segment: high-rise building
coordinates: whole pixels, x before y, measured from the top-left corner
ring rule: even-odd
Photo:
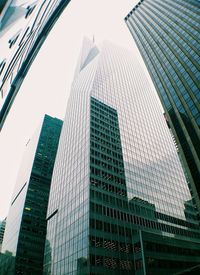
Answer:
[[[50,31],[64,9],[71,0],[50,0],[46,1],[34,0],[0,0],[0,37],[1,41],[0,46],[0,94],[1,92],[0,101],[0,131],[2,127],[9,111],[21,85],[33,61]]]
[[[0,274],[10,274],[38,275],[42,274],[44,249],[46,230],[46,216],[49,193],[52,174],[60,134],[62,125],[62,120],[45,115],[43,122],[36,132],[32,139],[28,143],[22,164],[20,168],[16,186],[12,199],[6,225],[2,249],[3,256],[1,255],[2,260],[0,260],[1,265],[0,270]],[[9,273],[1,273],[8,269],[7,262],[9,263]],[[10,264],[12,261],[12,267]]]
[[[171,0],[141,0],[125,18],[126,23],[138,47],[150,74],[165,111],[167,120],[171,128],[177,142],[182,160],[186,171],[192,196],[196,201],[197,205],[200,211],[200,203],[199,199],[200,195],[200,85],[200,52],[199,35],[200,31],[199,16],[200,2],[197,0],[179,0],[175,1]]]
[[[6,222],[6,218],[1,222],[0,223],[0,251],[1,253],[2,244],[4,235]]]
[[[100,47],[95,46],[92,42],[85,40],[75,74],[62,131],[55,164],[50,193],[47,215],[47,233],[44,264],[44,274],[81,274],[99,275],[114,274],[168,274],[197,265],[200,260],[200,234],[196,210],[191,200],[191,196],[187,184],[172,138],[158,103],[155,92],[151,90],[148,82],[135,57],[132,53],[106,42]]]

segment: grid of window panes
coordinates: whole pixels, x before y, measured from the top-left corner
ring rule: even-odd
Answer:
[[[147,232],[142,232],[143,246],[144,251],[145,255],[146,267],[146,274],[154,275],[155,274],[163,274],[161,275],[173,274],[180,273],[178,272],[190,268],[192,268],[198,265],[199,257],[199,243],[181,241],[178,239],[168,238],[161,236],[156,236]],[[136,274],[141,274],[141,268],[142,264],[141,260],[137,256],[136,265]],[[141,250],[141,243],[137,242],[134,247],[135,252],[138,256]]]
[[[124,167],[118,120],[118,118],[116,110],[101,102],[93,97],[91,98],[90,143],[90,224],[89,239],[90,243],[89,254],[89,266],[90,274],[116,274],[117,271],[120,274],[132,274],[134,269],[140,270],[142,267],[142,260],[137,256],[138,261],[134,262],[134,253],[138,253],[136,249],[137,245],[133,241],[133,237],[138,234],[139,229],[147,230],[156,232],[163,231],[188,236],[196,236],[183,229],[178,229],[172,225],[168,226],[164,226],[160,220],[167,220],[172,224],[184,225],[198,230],[198,225],[194,225],[157,212],[154,205],[135,197],[128,202]],[[167,251],[164,252],[170,253],[170,251],[184,249],[183,247],[173,247],[157,240],[158,245]],[[177,253],[175,268],[183,267],[181,253]],[[165,255],[163,262],[163,266],[170,268],[170,260]],[[83,275],[86,262],[82,261],[82,266],[80,263],[78,272]],[[198,246],[193,244],[192,254],[199,256]],[[147,248],[152,244],[149,240],[143,243]],[[157,264],[153,265],[151,263],[148,268],[154,268]],[[186,266],[192,266],[193,263],[189,262]],[[158,238],[154,236],[154,241]],[[163,267],[158,265],[159,269]],[[196,237],[200,236],[197,233]],[[153,243],[154,247],[157,244]]]
[[[193,186],[192,191],[193,195],[196,196],[196,190],[200,194],[199,180],[200,176],[200,94],[199,86],[200,76],[200,51],[199,36],[200,28],[198,11],[200,7],[199,1],[192,0],[188,1],[180,0],[176,1],[170,0],[165,1],[157,0],[141,0],[128,15],[125,20],[142,55],[167,114],[170,124],[178,141],[185,164],[186,162],[187,172],[193,178],[189,179],[194,182],[197,187]]]
[[[196,241],[199,245],[199,230],[196,210],[191,200],[191,196],[187,184],[172,138],[154,93],[150,88],[147,80],[137,61],[132,53],[106,42],[102,46],[95,54],[90,54],[94,47],[91,43],[83,46],[80,61],[77,67],[63,127],[52,182],[47,219],[48,219],[46,261],[46,274],[64,274],[102,274],[111,273],[115,274],[120,267],[121,274],[131,272],[133,256],[129,254],[135,241],[130,242],[131,238],[138,236],[138,230],[144,230],[161,236],[165,239],[178,239],[190,242]]]
[[[197,218],[197,212],[191,200],[191,198],[181,165],[161,111],[159,108],[156,97],[150,89],[147,81],[134,56],[125,50],[116,47],[108,43],[104,43],[99,59],[91,95],[103,103],[117,110],[126,179],[126,186],[129,205],[129,213],[124,209],[115,213],[122,218],[125,217],[134,225],[132,230],[143,229],[153,232],[162,232],[163,235],[172,237],[177,235],[181,238],[190,240],[194,237],[199,243],[199,228]],[[114,216],[109,209],[108,214],[111,220]]]
[[[183,202],[191,199],[182,169],[168,129],[159,106],[157,106],[157,101],[156,97],[150,89],[147,81],[142,71],[138,69],[138,63],[132,54],[123,50],[105,43],[99,60],[91,95],[117,110],[119,123],[126,177],[127,190],[129,201],[134,197],[138,197],[150,203],[155,204],[156,210],[164,214],[173,216],[181,219],[185,219]]]
[[[51,179],[56,154],[62,125],[62,120],[45,115],[42,127],[36,133],[32,140],[28,143],[28,147],[23,162],[21,166],[17,184],[9,212],[5,238],[3,248],[3,252],[6,253],[6,251],[12,255],[15,261],[12,261],[15,265],[14,269],[16,274],[41,274],[43,267],[43,260],[46,231],[46,216],[48,201]]]
[[[89,237],[90,243],[89,253],[90,257],[90,274],[113,274],[126,272],[126,274],[133,274],[134,266],[133,250],[131,234],[131,226],[125,216],[125,211],[128,211],[128,203],[125,179],[122,150],[121,145],[118,118],[116,110],[91,97],[91,110],[90,133],[90,233]],[[124,218],[121,218],[119,212],[123,209]]]
[[[24,208],[25,201],[28,188],[28,180],[30,176],[30,172],[32,168],[36,148],[40,132],[41,129],[38,129],[33,136],[29,141],[23,157],[23,160],[20,166],[15,187],[11,201],[11,203],[7,219],[7,223],[3,243],[3,254],[6,250],[11,252],[14,257],[16,256],[17,245],[18,241],[20,227],[21,225],[21,221]]]
[[[3,45],[0,51],[0,90],[1,94],[0,101],[0,117],[1,129],[16,95],[24,79],[26,74],[45,39],[58,18],[64,9],[71,0],[60,0],[38,1],[28,0],[26,1],[7,1],[8,6],[6,8],[2,13],[0,11],[1,21],[1,45]],[[1,0],[0,5],[3,1]]]
[[[54,163],[58,146],[59,139],[62,126],[62,121],[58,119],[45,115],[45,116],[36,151],[26,196],[19,234],[16,257],[16,273],[25,272],[28,274],[38,274],[42,272],[43,266],[43,260],[46,231],[46,217],[50,186]]]
[[[89,96],[95,72],[95,64],[91,64],[92,66],[87,67],[80,71],[79,64],[78,64],[76,73],[67,107],[67,109],[62,131],[55,165],[50,193],[47,217],[48,221],[46,243],[44,269],[44,274],[69,274],[67,275],[77,274],[77,270],[81,268],[81,272],[87,272],[89,222],[89,179],[90,169],[89,165],[90,113],[90,98]]]

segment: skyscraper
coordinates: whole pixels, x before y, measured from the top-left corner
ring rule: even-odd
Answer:
[[[0,48],[0,91],[1,95],[0,100],[0,131],[2,127],[9,111],[21,85],[32,63],[48,34],[64,9],[71,0],[50,0],[46,1],[32,0],[0,0],[0,37],[1,41]]]
[[[199,16],[200,2],[195,0],[176,0],[178,1],[168,0],[164,1],[158,0],[141,0],[125,18],[126,23],[138,47],[151,76],[166,113],[166,117],[176,139],[182,160],[184,164],[189,182],[192,195],[195,200],[200,211],[200,203],[199,199],[200,195],[200,91],[199,87],[200,79],[200,52],[199,35],[200,31]]]
[[[7,274],[2,272],[7,269],[5,261],[9,263],[12,262],[12,269],[10,265],[9,268],[13,270],[8,272],[9,275],[15,274],[34,275],[42,275],[44,249],[46,230],[46,216],[49,193],[52,174],[60,134],[62,125],[62,120],[45,115],[42,125],[36,132],[32,139],[27,144],[26,151],[22,165],[21,165],[15,190],[13,195],[6,226],[2,249],[3,257],[0,261],[1,265],[0,270],[0,274]],[[9,260],[9,254],[11,259],[12,261]]]
[[[6,218],[1,222],[0,223],[0,251],[1,253],[2,244],[4,235],[6,222]]]
[[[62,131],[52,179],[47,216],[47,233],[44,266],[44,274],[81,274],[103,274],[168,274],[197,264],[200,259],[200,234],[195,208],[192,203],[190,193],[170,134],[154,93],[149,87],[149,84],[135,57],[129,52],[106,42],[100,47],[85,39],[75,74]]]

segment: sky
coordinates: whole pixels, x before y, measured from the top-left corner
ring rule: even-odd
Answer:
[[[150,84],[153,87],[138,50],[128,29],[124,21],[124,18],[138,1],[136,0],[71,0],[47,38],[32,65],[21,87],[0,134],[0,220],[7,216],[10,204],[12,194],[16,181],[17,175],[23,156],[26,144],[33,134],[35,130],[41,122],[45,113],[57,118],[64,119],[65,111],[76,64],[78,59],[84,36],[95,40],[97,44],[103,40],[107,40],[131,50],[138,59],[144,70],[145,75],[149,78]]]

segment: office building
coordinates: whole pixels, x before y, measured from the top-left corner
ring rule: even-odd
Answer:
[[[6,217],[4,220],[0,222],[0,251],[1,253],[2,244],[4,235],[6,222]]]
[[[46,216],[49,193],[52,173],[62,125],[62,120],[45,115],[43,122],[34,135],[32,139],[28,141],[26,150],[23,161],[21,165],[8,216],[6,226],[2,248],[2,253],[0,263],[3,265],[0,267],[3,271],[7,270],[7,263],[12,262],[12,267],[9,263],[9,275],[15,274],[34,275],[42,275],[44,249],[46,230]]]
[[[55,163],[51,187],[47,215],[47,232],[44,263],[44,274],[90,275],[123,274],[170,274],[197,265],[200,260],[200,235],[196,209],[191,201],[191,197],[183,171],[170,133],[157,100],[155,92],[151,90],[148,82],[134,55],[130,52],[106,42],[100,47],[95,46],[92,42],[86,39],[83,46],[75,73]]]
[[[166,118],[176,140],[188,180],[192,196],[200,211],[200,203],[199,199],[200,195],[200,85],[200,48],[199,37],[200,31],[199,16],[200,2],[197,0],[179,0],[175,1],[171,0],[141,0],[125,18],[126,23],[138,47],[147,67],[163,106],[166,114]]]
[[[0,37],[1,41],[0,46],[0,94],[1,92],[0,101],[0,131],[3,126],[4,122],[21,85],[32,63],[41,47],[55,23],[67,5],[69,4],[70,0],[50,0],[46,1],[32,0],[0,0]]]

